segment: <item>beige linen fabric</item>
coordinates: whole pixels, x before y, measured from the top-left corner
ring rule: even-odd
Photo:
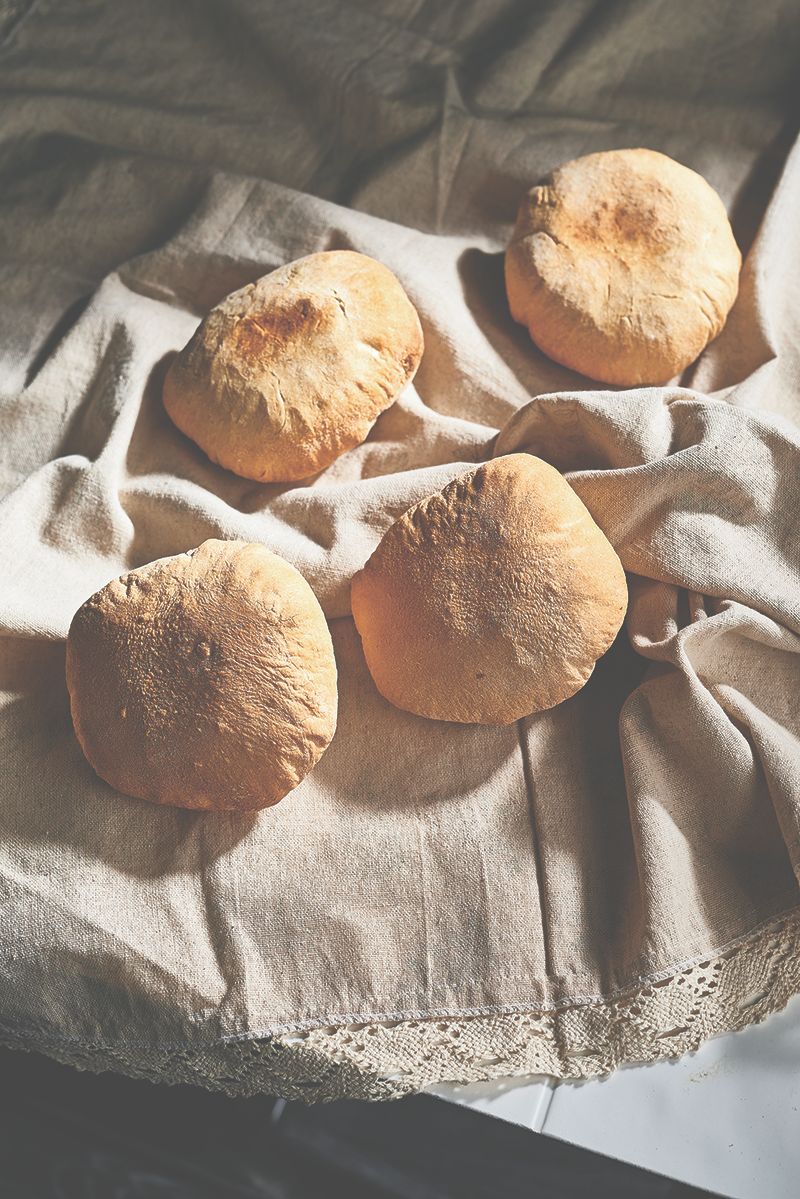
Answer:
[[[515,37],[502,5],[465,5],[457,37],[443,17],[389,6],[359,13],[360,43],[345,37],[349,6],[330,6],[326,69],[315,23],[284,6],[252,5],[189,27],[154,7],[149,54],[174,54],[175,68],[147,90],[136,67],[145,51],[126,6],[106,5],[91,30],[67,4],[19,6],[0,44],[8,90],[9,251],[0,427],[0,895],[0,1036],[78,1062],[241,1090],[384,1095],[437,1079],[541,1069],[567,1076],[690,1047],[708,1034],[764,1015],[800,986],[793,970],[800,856],[800,393],[796,213],[800,196],[798,151],[783,164],[781,83],[798,30],[782,6],[744,20],[724,5],[693,53],[707,71],[688,132],[682,89],[639,61],[649,37],[685,82],[689,41],[639,4],[610,27],[599,4],[547,7]],[[71,732],[63,673],[64,635],[79,603],[118,572],[217,536],[261,541],[305,574],[330,620],[340,674],[340,728],[316,771],[280,806],[246,819],[156,808],[116,794],[90,771]],[[504,730],[429,722],[391,708],[371,683],[349,613],[348,582],[401,511],[479,460],[516,450],[536,453],[565,471],[629,570],[631,603],[625,629],[585,689],[566,704]],[[679,387],[609,393],[544,359],[510,318],[503,298],[501,253],[520,191],[560,158],[620,144],[650,144],[705,172],[724,194],[749,255],[730,325]],[[427,350],[415,380],[363,444],[306,485],[258,485],[218,469],[166,419],[159,395],[165,368],[208,308],[233,289],[298,255],[343,246],[377,256],[397,274],[422,316]],[[263,127],[249,125],[232,51],[273,30],[293,65],[318,81],[309,95],[248,57],[247,68],[264,86]],[[619,1003],[647,1007],[648,1036],[622,1036]],[[256,171],[359,206],[357,210],[253,177]],[[636,95],[650,77],[635,123],[620,116],[620,92]],[[702,45],[725,24],[728,52],[709,62]],[[709,1016],[708,961],[727,997]],[[80,88],[69,53],[94,64]],[[114,32],[122,48],[115,75],[107,51]],[[361,1040],[340,1028],[365,1023]]]

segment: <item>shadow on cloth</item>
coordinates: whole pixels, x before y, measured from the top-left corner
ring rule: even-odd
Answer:
[[[64,643],[8,638],[0,642],[0,688],[14,697],[0,709],[0,747],[5,765],[0,782],[0,836],[23,864],[28,861],[30,844],[67,847],[76,853],[100,859],[124,873],[148,879],[177,872],[193,873],[229,852],[254,826],[256,814],[212,814],[160,806],[122,795],[98,778],[84,757],[73,731],[64,672]]]
[[[531,396],[558,391],[572,391],[597,387],[597,383],[555,362],[538,349],[523,326],[514,321],[509,310],[504,281],[504,252],[491,253],[475,248],[469,248],[460,255],[458,266],[465,301],[476,323],[504,362]]]
[[[343,803],[383,811],[419,808],[448,802],[459,803],[485,785],[519,751],[514,725],[503,728],[474,725],[462,725],[422,718],[396,708],[380,695],[368,671],[356,628],[350,617],[332,621],[331,628],[339,671],[339,712],[336,736],[314,770],[314,781]],[[370,728],[370,738],[363,738],[363,728]],[[358,755],[352,754],[354,745],[360,746]]]

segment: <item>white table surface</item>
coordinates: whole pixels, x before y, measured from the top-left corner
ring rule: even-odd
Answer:
[[[440,1086],[431,1091],[438,1096],[734,1199],[799,1199],[800,1182],[800,996],[761,1025],[707,1042],[699,1051],[677,1060],[622,1068],[607,1078],[580,1083],[565,1083],[547,1079],[505,1080],[496,1083]]]

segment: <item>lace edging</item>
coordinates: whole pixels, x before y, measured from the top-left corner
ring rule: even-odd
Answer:
[[[582,1003],[557,1009],[465,1018],[374,1023],[310,1030],[281,1040],[314,1048],[333,1061],[350,1063],[395,1085],[414,1091],[442,1082],[467,1082],[540,1073],[563,1079],[581,1079],[607,1074],[622,1064],[652,1062],[696,1050],[706,1039],[756,1023],[782,1008],[800,989],[800,914],[795,912],[767,925],[748,938],[665,977],[649,981],[610,1000]]]
[[[783,1008],[800,989],[800,912],[793,912],[753,933],[750,937],[666,977],[648,981],[618,997],[545,1011],[375,1022],[314,1029],[272,1036],[165,1047],[70,1041],[40,1026],[0,1025],[0,1041],[11,1047],[36,1050],[78,1068],[100,1071],[108,1069],[162,1083],[189,1083],[235,1095],[270,1094],[316,1102],[339,1098],[392,1099],[443,1082],[467,1082],[538,1073],[574,1080],[608,1073],[623,1064],[651,1062],[691,1052],[710,1037],[744,1028]]]

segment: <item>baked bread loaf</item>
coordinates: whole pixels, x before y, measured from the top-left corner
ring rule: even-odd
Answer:
[[[627,603],[626,577],[617,555],[576,494],[556,469],[528,454],[513,454],[488,462],[415,505],[389,528],[373,555],[351,583],[352,610],[370,672],[380,693],[396,706],[422,716],[451,721],[503,725],[566,700],[586,683],[597,659],[610,646],[623,621]]]
[[[662,154],[646,149],[629,149],[591,154],[561,166],[523,199],[505,261],[506,288],[512,317],[528,328],[532,340],[547,356],[593,379],[624,386],[665,383],[689,365],[720,332],[737,294],[741,257],[720,197],[700,175]]]
[[[84,603],[73,619],[68,636],[66,666],[73,724],[84,754],[99,775],[119,791],[157,803],[196,809],[247,811],[273,805],[301,782],[331,742],[337,721],[337,675],[330,634],[320,606],[306,581],[291,565],[259,544],[210,540],[191,552],[155,561],[108,584]]]
[[[168,415],[212,460],[242,476],[266,483],[305,479],[322,470],[346,450],[364,441],[378,415],[391,405],[416,372],[424,348],[418,314],[391,270],[367,255],[345,250],[312,254],[280,268],[227,297],[208,314],[166,373],[163,396]]]

